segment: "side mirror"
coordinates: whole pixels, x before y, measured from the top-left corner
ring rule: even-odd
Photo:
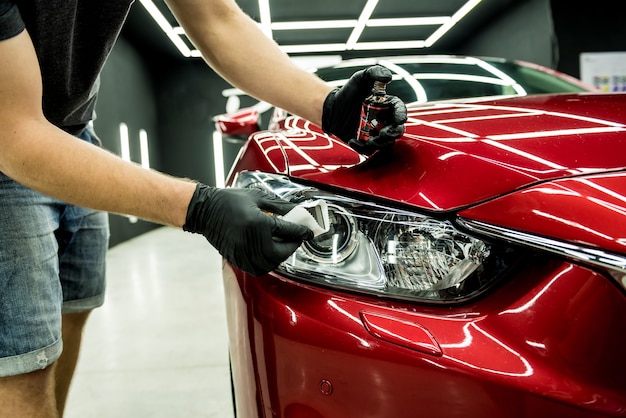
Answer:
[[[213,118],[216,125],[216,129],[222,134],[224,138],[232,139],[238,141],[242,141],[247,140],[248,136],[260,130],[260,118],[259,113],[256,109],[250,108],[246,108],[236,112],[219,115]]]

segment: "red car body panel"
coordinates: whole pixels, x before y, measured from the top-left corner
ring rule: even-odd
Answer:
[[[240,417],[331,418],[360,417],[575,417],[626,416],[626,294],[603,270],[550,255],[536,254],[530,261],[517,266],[487,292],[461,305],[436,305],[377,298],[300,282],[274,272],[257,279],[225,264],[224,275],[237,412]],[[336,139],[323,134],[319,128],[295,117],[286,121],[284,130],[253,134],[232,171],[231,184],[240,170],[256,170],[284,174],[329,190],[334,189],[433,213],[446,214],[626,255],[626,103],[626,96],[617,94],[567,95],[429,104],[410,108],[407,132],[389,153],[379,153],[366,160]]]
[[[625,168],[626,160],[616,149],[626,148],[626,125],[620,122],[626,120],[626,95],[584,95],[586,107],[581,109],[581,95],[533,96],[488,102],[440,103],[410,108],[405,137],[397,142],[390,154],[378,155],[366,161],[342,142],[326,136],[310,124],[296,118],[288,122],[288,131],[275,133],[275,140],[282,144],[292,177],[362,193],[431,210],[446,211],[474,204],[537,182],[569,176]]]
[[[233,298],[229,303],[230,330],[235,388],[248,395],[248,399],[237,397],[237,409],[242,416],[343,418],[348,417],[555,417],[588,417],[625,414],[626,396],[624,389],[625,362],[621,350],[625,345],[623,329],[626,313],[624,297],[611,282],[597,273],[573,264],[537,262],[509,279],[509,285],[500,287],[489,297],[463,307],[419,307],[419,314],[413,305],[361,298],[345,293],[308,286],[271,274],[261,279],[225,269],[226,293]],[[424,340],[424,331],[440,346],[441,354],[418,349],[381,338],[367,328],[362,315],[378,315],[386,318],[386,329],[409,342]],[[420,329],[406,327],[407,323],[418,325]]]
[[[570,178],[539,184],[458,213],[461,217],[486,222],[491,224],[583,245],[600,248],[617,253],[626,253],[626,172],[622,172]]]

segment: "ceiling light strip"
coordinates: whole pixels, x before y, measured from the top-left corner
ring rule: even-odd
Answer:
[[[287,45],[281,45],[280,48],[282,51],[288,54],[293,53],[300,53],[323,52],[340,52],[346,50],[346,44],[342,43],[336,44],[309,44]]]
[[[269,38],[272,39],[273,36],[272,31],[271,16],[270,9],[269,0],[258,0],[260,16],[260,22],[263,33]]]
[[[172,42],[176,46],[183,56],[187,57],[191,57],[191,51],[187,45],[180,37],[164,16],[151,0],[139,0],[142,5]]]
[[[355,18],[351,20],[333,20],[311,21],[276,22],[271,23],[272,30],[291,30],[314,29],[324,29],[347,28],[354,28],[358,22]]]
[[[419,49],[425,47],[425,42],[421,40],[415,41],[398,41],[376,42],[365,42],[357,43],[350,49],[366,51],[398,49]],[[309,44],[287,45],[281,45],[280,49],[287,54],[296,53],[330,52],[340,52],[348,49],[346,44],[337,43],[339,44]]]
[[[443,25],[449,22],[453,18],[445,16],[439,17],[421,17],[399,18],[371,19],[367,21],[366,26],[369,27],[386,27],[409,26]]]
[[[397,41],[375,42],[361,42],[356,44],[352,49],[357,50],[374,50],[397,49],[419,49],[425,47],[425,41],[421,40],[415,40],[413,41]]]
[[[475,7],[482,1],[480,0],[470,0],[462,6],[451,18],[450,20],[441,26],[425,41],[426,47],[430,47],[442,37],[446,33]]]
[[[271,22],[271,29],[274,31],[289,30],[306,30],[329,29],[355,28],[359,20],[349,19],[344,20],[331,20],[309,21]],[[426,17],[375,19],[366,20],[365,27],[389,27],[412,26],[442,25],[450,21],[452,17]]]
[[[364,29],[367,22],[371,16],[374,10],[378,3],[378,0],[369,0],[360,14],[357,24],[353,30],[346,44],[346,49],[350,50],[354,48]]]

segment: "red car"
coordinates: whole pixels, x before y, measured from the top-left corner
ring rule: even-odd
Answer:
[[[364,157],[309,122],[292,116],[273,122],[272,130],[256,132],[245,142],[227,183],[239,187],[257,187],[294,202],[323,200],[328,207],[329,231],[305,243],[274,272],[257,279],[225,263],[224,274],[234,399],[237,417],[326,418],[483,417],[583,417],[626,416],[626,94],[592,93],[575,80],[539,67],[508,63],[518,69],[529,69],[558,84],[562,93],[513,92],[517,96],[410,103],[406,133],[389,152]],[[222,131],[233,132],[234,120],[223,117]]]

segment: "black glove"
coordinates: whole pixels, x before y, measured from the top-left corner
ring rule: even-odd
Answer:
[[[202,234],[230,263],[240,269],[256,276],[262,275],[274,269],[297,249],[303,241],[313,238],[313,232],[304,226],[285,221],[275,216],[269,215],[263,211],[284,215],[296,205],[269,195],[258,189],[218,188],[198,184],[188,207],[184,231]]]
[[[354,73],[345,85],[330,92],[326,98],[323,106],[322,121],[322,129],[327,133],[335,135],[360,153],[370,154],[377,150],[385,148],[394,144],[396,139],[402,136],[404,132],[404,124],[407,119],[407,110],[405,104],[397,96],[388,96],[391,104],[388,122],[376,137],[372,137],[365,143],[356,140],[357,132],[359,125],[361,108],[364,100],[371,94],[374,81],[391,82],[392,74],[388,69],[380,65],[376,65]]]

